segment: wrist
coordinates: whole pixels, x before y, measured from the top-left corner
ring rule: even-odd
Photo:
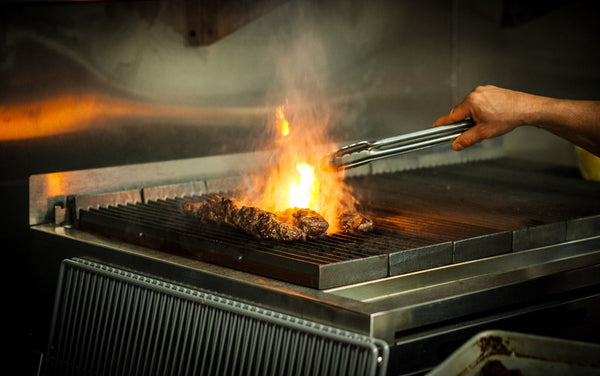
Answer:
[[[559,100],[552,98],[539,96],[526,93],[522,93],[522,97],[520,101],[522,105],[519,112],[522,116],[519,120],[520,125],[529,125],[543,128],[555,119],[556,116],[551,113],[559,104]]]

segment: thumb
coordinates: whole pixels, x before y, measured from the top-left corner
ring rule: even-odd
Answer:
[[[452,142],[452,148],[457,151],[463,150],[463,149],[471,146],[482,141],[484,138],[481,134],[481,129],[486,125],[483,123],[479,123],[474,126],[461,134]]]

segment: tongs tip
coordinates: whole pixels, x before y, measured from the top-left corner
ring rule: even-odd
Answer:
[[[345,146],[338,150],[328,154],[321,160],[320,167],[323,171],[335,172],[347,169],[348,167],[344,161],[344,157],[352,154],[361,152],[367,150],[371,147],[371,143],[367,141],[362,141],[349,145]]]
[[[329,172],[336,172],[344,169],[343,163],[341,158],[337,152],[333,152],[321,159],[319,166],[322,171]]]

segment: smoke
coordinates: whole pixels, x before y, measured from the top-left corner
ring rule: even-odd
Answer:
[[[292,28],[288,32],[273,36],[271,52],[275,68],[275,83],[269,95],[267,107],[274,109],[266,128],[265,139],[273,153],[268,167],[264,174],[257,177],[246,191],[248,197],[244,200],[253,205],[272,212],[281,212],[296,205],[295,202],[309,202],[308,207],[320,213],[330,224],[329,232],[337,232],[337,217],[343,211],[353,210],[356,202],[349,187],[344,181],[343,172],[334,173],[320,169],[322,159],[336,147],[329,134],[331,125],[330,121],[333,111],[328,95],[329,82],[328,53],[317,27],[313,27],[313,14],[318,13],[303,3],[294,3],[298,8],[296,14],[297,18],[289,21]],[[305,170],[307,165],[313,168],[308,174],[315,182],[303,182],[315,188],[306,193],[310,197],[304,197],[300,200],[293,200],[294,187],[308,177],[298,171]]]

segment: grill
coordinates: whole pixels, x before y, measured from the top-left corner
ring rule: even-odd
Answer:
[[[43,277],[32,280],[35,291],[49,291],[37,300],[42,315],[55,317],[50,327],[38,322],[33,329],[34,340],[45,341],[47,373],[89,374],[140,369],[131,362],[146,363],[144,356],[165,372],[187,368],[238,372],[243,360],[249,373],[286,373],[303,348],[307,355],[301,369],[311,369],[316,374],[383,374],[415,374],[438,364],[463,342],[484,329],[504,329],[566,338],[572,324],[578,333],[598,333],[594,319],[600,311],[600,184],[580,179],[577,169],[504,158],[395,172],[363,171],[347,178],[364,212],[374,219],[374,232],[357,234],[333,234],[314,241],[282,242],[259,240],[227,226],[202,223],[183,214],[182,205],[211,191],[234,196],[245,181],[226,166],[247,166],[247,156],[227,156],[221,165],[214,157],[31,176],[30,182],[30,219],[35,260],[32,273]],[[240,352],[245,336],[265,338]],[[209,337],[187,329],[194,323],[212,333]],[[179,332],[198,336],[198,341],[180,341]],[[151,342],[136,342],[144,329]],[[286,337],[291,339],[288,347],[276,345]],[[95,312],[102,313],[102,320],[88,319]],[[58,283],[56,298],[48,289]],[[312,337],[314,348],[303,347]],[[92,348],[96,345],[107,349],[98,353]],[[570,318],[557,323],[556,317]]]
[[[518,169],[509,161],[488,161],[469,165],[446,166],[442,168],[352,178],[351,182],[368,213],[374,218],[375,232],[363,234],[333,234],[315,241],[284,243],[257,239],[226,226],[204,224],[183,215],[182,206],[185,201],[201,200],[200,195],[151,200],[145,197],[152,189],[142,189],[137,196],[124,195],[126,201],[142,201],[88,208],[90,202],[118,202],[118,198],[85,196],[84,203],[74,204],[79,215],[78,225],[81,230],[96,232],[132,243],[311,287],[324,289],[527,249],[593,235],[593,229],[598,223],[600,189],[597,184],[581,182],[569,184],[569,175],[558,179],[555,171],[545,171],[531,164]],[[172,194],[182,194],[183,186],[173,186]]]

